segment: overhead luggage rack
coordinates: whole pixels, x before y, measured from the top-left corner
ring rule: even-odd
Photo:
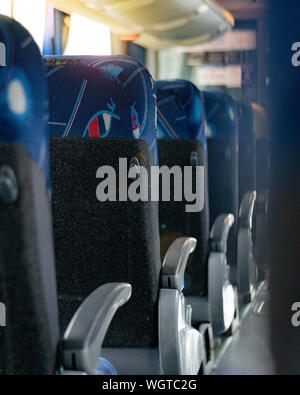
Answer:
[[[163,2],[159,0],[108,0],[104,1],[96,0],[69,1],[55,0],[53,2],[54,6],[63,11],[69,13],[78,13],[97,20],[105,24],[109,25],[114,33],[124,35],[133,34],[137,37],[136,42],[140,45],[159,49],[160,48],[178,45],[192,45],[207,41],[231,29],[234,25],[234,19],[232,15],[211,0],[188,0],[184,1],[178,0],[164,0]]]

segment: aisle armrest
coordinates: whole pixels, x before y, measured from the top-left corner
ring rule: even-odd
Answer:
[[[256,191],[250,191],[252,192],[247,192],[244,196],[242,200],[239,212],[239,222],[241,226],[247,228],[251,229],[252,227],[252,223],[254,206],[256,199]]]
[[[126,283],[107,283],[94,291],[85,299],[76,312],[66,330],[63,341],[63,345],[62,356],[64,369],[74,371],[81,371],[93,375],[95,372],[101,352],[101,348],[109,326],[117,310],[130,299],[132,290],[131,285]]]
[[[210,236],[210,245],[211,251],[216,252],[221,252],[225,254],[226,254],[227,248],[227,241],[229,232],[234,222],[234,216],[231,214],[223,214],[219,216],[218,216],[215,221],[212,228]]]
[[[186,266],[188,259],[190,255],[195,249],[198,241],[194,238],[188,237],[182,237],[175,240],[171,245],[168,250],[166,254],[162,265],[161,276],[161,282],[162,288],[166,288],[175,289],[182,291],[184,287],[184,278]]]

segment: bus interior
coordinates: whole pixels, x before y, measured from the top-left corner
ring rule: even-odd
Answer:
[[[300,371],[296,339],[300,305],[294,297],[300,268],[295,269],[299,242],[296,229],[299,208],[282,190],[297,196],[298,190],[291,185],[287,167],[281,168],[279,162],[291,156],[292,142],[279,149],[279,130],[289,117],[278,110],[287,96],[279,66],[281,58],[275,48],[288,41],[287,26],[293,15],[281,1],[283,23],[279,27],[280,7],[261,0],[0,0],[0,351],[0,375],[270,375]],[[282,201],[286,211],[279,210]]]

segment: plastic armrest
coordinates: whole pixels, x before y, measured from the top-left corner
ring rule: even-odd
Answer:
[[[241,226],[247,228],[251,229],[252,227],[252,222],[253,216],[254,206],[256,199],[256,191],[250,191],[252,192],[247,192],[244,196],[242,200],[239,212],[239,222]]]
[[[195,249],[198,241],[194,238],[188,237],[182,237],[177,239],[172,243],[167,252],[163,261],[161,275],[161,284],[163,288],[177,289],[181,292],[184,287],[184,278],[187,261],[190,255]]]
[[[212,252],[221,252],[226,254],[227,250],[227,243],[229,231],[232,226],[234,222],[234,216],[231,214],[223,214],[218,216],[215,221],[212,228],[210,236],[210,248]]]
[[[124,283],[108,283],[94,290],[84,301],[77,310],[66,330],[64,335],[62,355],[64,368],[68,370],[77,370],[85,372],[94,376],[101,352],[101,348],[109,326],[117,310],[129,300],[131,296],[132,288],[130,284]]]

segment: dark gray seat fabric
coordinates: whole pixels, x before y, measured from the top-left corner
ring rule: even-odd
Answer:
[[[102,165],[111,166],[119,173],[119,158],[128,158],[128,167],[132,157],[138,157],[149,171],[150,161],[150,154],[145,142],[140,140],[57,138],[50,141],[51,165],[53,188],[53,197],[52,210],[53,214],[60,311],[63,330],[81,301],[92,291],[100,285],[109,282],[126,281],[132,285],[133,293],[130,302],[122,308],[113,321],[106,337],[105,346],[138,347],[156,346],[158,339],[157,326],[157,314],[160,266],[157,206],[150,202],[99,202],[96,197],[96,188],[100,181],[96,179],[96,170]]]
[[[161,265],[159,249],[158,205],[149,202],[113,201],[98,202],[96,195],[97,185],[102,181],[96,178],[97,169],[101,166],[112,166],[119,174],[119,158],[127,158],[127,172],[131,159],[137,156],[139,163],[144,164],[150,174],[150,166],[156,155],[155,108],[156,104],[151,76],[147,70],[135,60],[120,56],[98,59],[99,66],[95,67],[83,56],[80,62],[71,58],[47,58],[50,99],[50,133],[52,137],[50,153],[53,189],[52,200],[60,314],[62,332],[81,301],[96,288],[107,282],[127,282],[132,285],[133,293],[130,301],[115,318],[108,332],[104,346],[139,347],[156,346],[158,341],[158,301],[159,279]]]
[[[56,282],[54,271],[54,250],[52,240],[52,231],[49,206],[49,196],[46,190],[44,177],[26,150],[21,145],[0,144],[0,167],[4,165],[13,168],[18,181],[19,195],[17,201],[12,204],[8,204],[0,200],[0,295],[0,300],[6,304],[6,327],[1,328],[0,347],[0,373],[5,374],[53,374],[56,367],[56,350],[59,338],[58,325]]]
[[[223,212],[232,212],[237,218],[238,210],[238,193],[237,182],[238,178],[237,163],[238,158],[235,152],[235,142],[229,139],[215,138],[208,138],[208,152],[209,158],[208,163],[209,185],[209,193],[210,199],[209,203],[211,223]]]
[[[192,166],[191,155],[196,155],[198,166],[204,166],[206,171],[205,184],[205,194],[204,209],[199,212],[187,213],[185,209],[185,204],[190,204],[184,199],[180,202],[174,200],[174,193],[173,180],[171,177],[171,202],[160,201],[159,208],[161,243],[161,255],[163,256],[170,243],[178,237],[183,235],[197,238],[197,247],[190,260],[187,267],[185,279],[185,294],[190,295],[205,295],[207,292],[207,261],[209,249],[209,220],[208,197],[207,167],[206,154],[200,141],[198,140],[172,140],[158,139],[158,145],[160,166],[167,165],[170,169],[175,165],[180,167],[183,171],[185,166]],[[193,191],[195,191],[196,180],[194,171],[193,176]]]
[[[256,140],[256,183],[257,199],[255,207],[253,226],[254,252],[259,271],[259,279],[264,279],[266,270],[268,263],[268,256],[269,252],[267,240],[268,226],[269,185],[270,179],[270,142],[268,118],[266,110],[261,106],[255,103],[252,103],[252,107],[254,120],[254,128]]]
[[[238,120],[239,153],[239,205],[241,204],[243,197],[247,192],[256,190],[256,139],[254,129],[253,115],[251,106],[249,106],[241,102],[237,102]]]
[[[258,197],[258,203],[264,198],[259,196],[264,194],[269,188],[270,159],[270,131],[267,112],[263,107],[255,103],[252,103],[253,120],[254,124],[254,129],[256,140],[256,186]]]
[[[229,233],[227,255],[228,261],[232,269],[235,265],[236,261],[236,240],[237,230],[238,206],[238,175],[237,162],[238,160],[235,141],[230,139],[215,138],[211,137],[207,141],[209,159],[208,160],[209,188],[209,202],[211,223],[222,213],[231,213],[234,215],[235,221]]]
[[[238,310],[236,292],[228,278],[228,270],[226,257],[227,243],[227,236],[233,221],[230,211],[218,212],[214,221],[210,222],[209,207],[209,200],[214,202],[218,198],[215,194],[211,196],[208,186],[209,177],[207,144],[206,133],[206,117],[203,94],[193,84],[188,81],[179,80],[157,81],[158,113],[159,159],[161,167],[167,164],[168,168],[177,167],[184,173],[185,167],[193,167],[192,191],[198,194],[197,199],[205,197],[200,211],[192,212],[187,212],[186,206],[187,202],[174,201],[174,192],[171,198],[171,202],[160,202],[161,245],[166,248],[171,241],[182,234],[197,238],[198,244],[190,260],[185,279],[185,291],[188,303],[192,306],[193,312],[192,320],[195,328],[202,322],[210,322],[215,335],[220,335],[228,330],[230,326],[234,329],[238,320]],[[173,184],[170,191],[174,191]],[[195,178],[198,170],[198,179]],[[199,186],[200,176],[202,181]]]
[[[208,132],[207,140],[208,154],[209,196],[210,218],[212,224],[218,216],[223,213],[230,213],[234,215],[235,221],[229,233],[227,255],[228,261],[233,275],[231,279],[236,284],[236,275],[237,247],[236,243],[238,224],[239,197],[238,174],[238,122],[236,105],[233,100],[229,95],[219,92],[204,92],[206,116],[207,114]]]
[[[160,216],[161,250],[162,256],[172,241],[180,235],[191,236],[197,238],[197,246],[187,268],[185,282],[185,295],[203,295],[207,293],[207,268],[209,229],[209,209],[207,179],[207,158],[205,128],[206,123],[203,99],[202,95],[195,85],[185,80],[162,80],[156,82],[158,102],[158,127],[159,163],[161,167],[165,165],[171,168],[179,165],[183,175],[185,166],[204,166],[206,175],[204,189],[205,196],[203,209],[199,212],[187,213],[185,206],[188,202],[184,200],[180,202],[174,200],[174,191],[173,184],[171,184],[171,202],[160,201]],[[195,170],[193,178],[193,190],[195,193],[196,187]]]

